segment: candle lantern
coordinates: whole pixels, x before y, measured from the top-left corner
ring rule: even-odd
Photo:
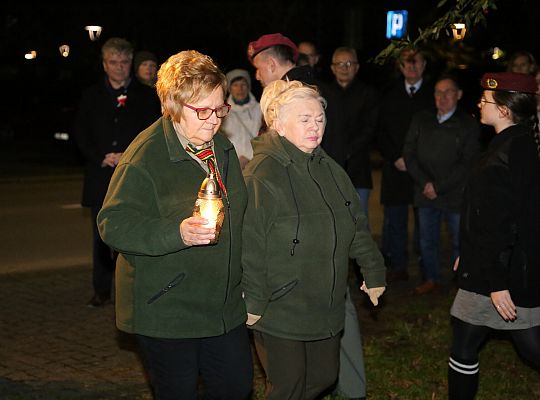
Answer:
[[[218,242],[219,235],[224,219],[224,207],[218,182],[213,173],[210,173],[204,180],[200,188],[193,212],[193,216],[199,216],[208,220],[208,224],[204,225],[205,227],[216,228],[215,239],[209,243],[214,244]]]

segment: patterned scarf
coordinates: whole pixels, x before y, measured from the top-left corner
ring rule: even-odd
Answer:
[[[212,147],[210,146],[199,150],[189,142],[185,149],[185,150],[193,154],[202,161],[206,163],[210,172],[213,173],[217,180],[223,194],[227,197],[227,191],[223,182],[217,166],[215,156]]]

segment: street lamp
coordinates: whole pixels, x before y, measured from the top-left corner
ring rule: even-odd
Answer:
[[[37,51],[33,50],[31,50],[24,55],[25,59],[29,60],[36,59],[37,57]]]
[[[85,30],[87,30],[89,34],[90,40],[94,41],[98,40],[102,31],[102,27],[101,26],[93,25],[87,25],[89,26],[85,26]]]
[[[466,32],[466,25],[463,23],[454,23],[453,25],[452,23],[452,28],[453,36],[455,40],[463,40],[465,36]]]
[[[504,57],[505,53],[504,55],[503,49],[502,51],[499,47],[495,47],[492,49],[492,53],[491,57],[493,60],[497,60]]]
[[[59,46],[59,50],[60,54],[64,57],[68,57],[69,55],[70,49],[69,45],[64,44],[64,45]]]

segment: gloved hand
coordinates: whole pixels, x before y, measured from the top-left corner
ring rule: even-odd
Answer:
[[[246,324],[249,326],[251,326],[255,324],[261,317],[260,315],[250,314],[252,313],[247,313],[247,319]]]
[[[367,288],[365,281],[364,281],[360,289],[368,294],[369,297],[374,306],[378,306],[378,298],[382,295],[386,288],[384,287]]]

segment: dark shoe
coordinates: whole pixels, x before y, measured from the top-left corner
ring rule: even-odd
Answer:
[[[93,294],[95,295],[88,301],[87,306],[93,308],[102,307],[109,304],[113,304],[112,303],[110,296],[102,296],[97,294]]]
[[[427,280],[420,285],[415,288],[414,292],[418,295],[422,295],[430,293],[436,290],[438,286],[436,283],[430,280]]]
[[[387,283],[395,282],[400,281],[405,281],[409,279],[409,276],[407,271],[406,270],[402,270],[394,271],[390,270],[389,272],[388,270],[386,277]]]

